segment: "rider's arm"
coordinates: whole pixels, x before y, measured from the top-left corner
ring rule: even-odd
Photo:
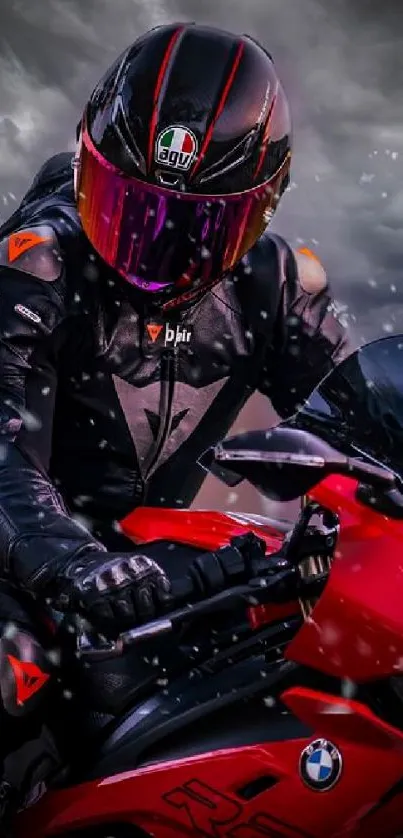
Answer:
[[[33,591],[46,581],[47,574],[82,552],[104,549],[87,531],[69,517],[62,499],[48,478],[57,377],[57,351],[66,318],[63,267],[56,239],[51,228],[43,226],[32,231],[42,242],[31,247],[25,230],[0,243],[0,567],[3,575],[8,573],[15,582]]]
[[[276,411],[283,418],[293,414],[327,373],[353,350],[349,335],[337,317],[325,271],[315,256],[309,252],[295,252],[282,242],[282,269],[280,273],[281,286],[278,311],[273,333],[273,339],[265,359],[259,389],[263,394],[268,395]]]

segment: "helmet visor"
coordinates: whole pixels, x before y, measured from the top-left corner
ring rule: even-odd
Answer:
[[[76,193],[79,212],[85,233],[95,249],[107,263],[133,285],[151,292],[173,287],[179,292],[209,284],[232,268],[253,245],[267,225],[279,199],[279,192],[288,168],[288,158],[271,180],[247,192],[215,196],[177,192],[124,174],[99,153],[84,124],[76,167]]]

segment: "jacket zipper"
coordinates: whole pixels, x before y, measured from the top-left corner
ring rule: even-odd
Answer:
[[[172,407],[177,367],[177,361],[178,351],[175,347],[174,349],[165,350],[162,356],[161,363],[161,388],[159,410],[159,424],[157,437],[153,446],[144,464],[144,472],[147,479],[156,463],[171,429],[172,415]]]

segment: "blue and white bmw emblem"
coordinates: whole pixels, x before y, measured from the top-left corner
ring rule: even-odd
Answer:
[[[342,757],[340,752],[334,744],[324,739],[317,739],[304,749],[301,755],[299,768],[301,777],[304,783],[310,788],[316,791],[323,791],[328,790],[334,786],[339,780],[342,772]]]

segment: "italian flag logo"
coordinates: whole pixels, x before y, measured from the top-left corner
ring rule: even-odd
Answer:
[[[162,131],[157,138],[155,158],[156,162],[168,167],[183,171],[185,171],[189,169],[197,153],[197,142],[193,133],[181,126],[170,126]]]

